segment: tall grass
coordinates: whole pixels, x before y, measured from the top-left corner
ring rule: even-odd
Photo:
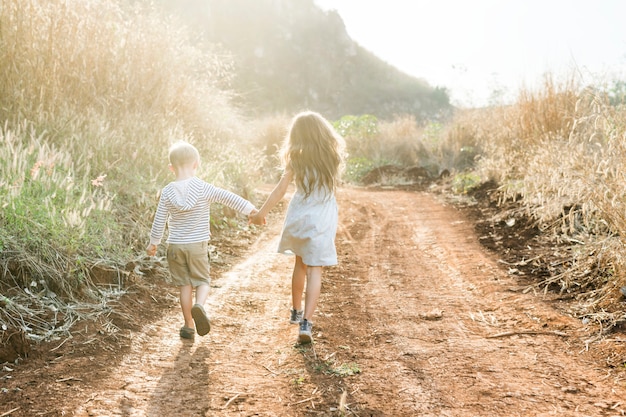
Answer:
[[[262,164],[261,171],[265,182],[273,183],[279,180],[281,172],[281,165],[280,152],[288,131],[289,125],[291,122],[291,117],[283,114],[263,118],[256,121],[251,125],[251,130],[254,134],[251,139],[254,147],[261,157]]]
[[[199,133],[204,136],[209,131],[228,131],[232,129],[233,109],[228,102],[228,95],[219,88],[228,82],[230,63],[220,57],[194,46],[184,26],[161,15],[157,10],[139,5],[125,9],[124,3],[98,0],[6,0],[0,10],[1,27],[0,38],[2,43],[0,64],[2,99],[1,114],[4,119],[23,116],[31,120],[45,121],[59,128],[69,120],[99,114],[111,125],[127,119],[142,119],[149,123],[161,120],[171,126],[181,125],[185,131]]]
[[[12,252],[19,256],[34,255],[29,263],[20,262],[17,268],[7,268],[8,272],[22,285],[30,284],[30,280],[49,280],[53,290],[69,295],[83,274],[72,265],[77,258],[99,258],[107,254],[107,248],[124,250],[123,246],[114,244],[120,231],[108,214],[113,207],[114,195],[107,187],[105,176],[93,177],[89,175],[89,162],[75,158],[68,150],[47,143],[45,135],[37,135],[31,125],[24,123],[13,130],[6,127],[0,131],[2,142],[0,149],[0,174],[2,185],[0,193],[1,215],[3,230],[0,243],[4,255]],[[59,280],[53,280],[60,274],[64,277]]]
[[[600,88],[584,87],[573,77],[559,83],[548,77],[539,91],[523,90],[512,106],[469,111],[459,116],[453,125],[457,132],[469,132],[477,138],[483,149],[476,170],[484,180],[495,180],[499,185],[499,201],[518,200],[521,214],[535,220],[540,229],[554,236],[555,241],[570,245],[571,260],[567,262],[568,266],[543,282],[546,286],[557,285],[564,291],[578,293],[581,301],[579,315],[594,315],[613,324],[626,320],[626,316],[619,310],[620,288],[626,284],[626,249],[621,239],[626,233],[626,129],[625,123],[626,109],[611,104],[608,94]]]
[[[92,266],[105,264],[120,269],[144,250],[158,191],[171,178],[167,166],[167,148],[174,140],[187,139],[198,147],[202,156],[200,177],[243,194],[253,187],[259,157],[247,152],[245,122],[236,107],[231,104],[232,93],[227,88],[232,72],[230,58],[210,46],[198,43],[186,28],[148,3],[101,0],[5,0],[0,6],[0,199],[0,267],[2,271],[0,289],[4,293],[23,294],[32,285],[42,285],[60,297],[99,296],[99,291],[84,291],[93,287],[89,277]],[[0,321],[6,323],[8,310],[3,308]]]

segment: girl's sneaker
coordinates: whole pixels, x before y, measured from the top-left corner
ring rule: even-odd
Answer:
[[[312,343],[313,339],[312,338],[312,323],[304,318],[300,323],[299,327],[299,331],[298,342],[301,344],[305,344]]]
[[[298,324],[302,321],[303,315],[303,310],[296,310],[292,308],[290,311],[290,323],[293,324]]]

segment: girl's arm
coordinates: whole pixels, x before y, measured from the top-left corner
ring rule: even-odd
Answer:
[[[293,179],[293,171],[287,169],[280,180],[257,213],[249,219],[255,224],[265,224],[265,218],[271,209],[284,197],[289,185]]]

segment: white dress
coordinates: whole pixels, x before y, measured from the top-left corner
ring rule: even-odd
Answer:
[[[335,243],[338,219],[338,207],[334,193],[327,193],[321,190],[317,189],[306,198],[303,190],[297,189],[288,206],[278,249],[279,253],[299,255],[307,266],[329,266],[337,264],[337,257]]]

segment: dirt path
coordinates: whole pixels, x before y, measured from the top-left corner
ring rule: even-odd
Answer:
[[[45,392],[56,397],[36,400],[36,393],[21,397],[23,402],[0,406],[0,415],[17,406],[13,415],[120,416],[548,416],[624,416],[626,388],[619,370],[609,369],[584,348],[591,330],[520,287],[480,245],[472,225],[458,210],[437,200],[433,195],[419,192],[346,188],[339,191],[340,224],[337,242],[341,265],[326,270],[323,292],[314,326],[315,343],[311,348],[295,345],[297,327],[288,323],[291,259],[274,253],[282,217],[277,215],[241,263],[215,280],[207,310],[212,319],[212,332],[190,344],[178,339],[179,309],[173,304],[161,319],[134,333],[129,352],[116,360],[108,370],[97,352],[89,359],[98,370],[91,379],[89,366],[65,369],[65,377],[56,376],[56,390]],[[22,389],[36,388],[35,381]]]

